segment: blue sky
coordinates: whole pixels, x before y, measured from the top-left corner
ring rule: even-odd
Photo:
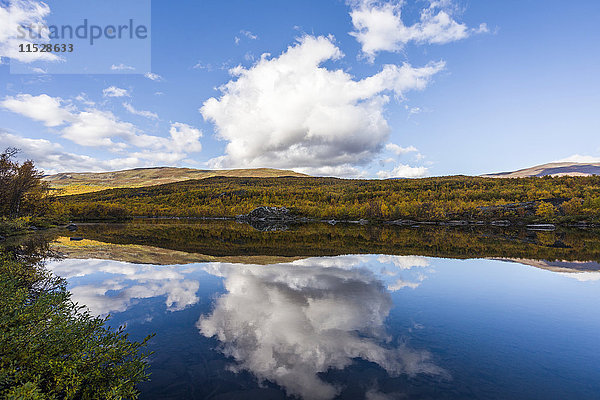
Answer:
[[[111,2],[78,1],[71,7],[68,0],[43,2],[0,1],[0,134],[0,147],[15,146],[48,172],[106,170],[151,166],[183,166],[197,168],[236,168],[269,167],[292,169],[312,174],[357,177],[409,177],[500,172],[558,160],[600,161],[600,54],[598,50],[600,3],[596,1],[403,1],[336,0],[268,1],[121,1],[125,6],[111,8]],[[65,23],[78,25],[84,17],[99,25],[118,24],[131,18],[149,27],[146,40],[100,40],[92,47],[76,41],[73,55],[56,53],[66,60],[28,59],[14,51],[20,42],[12,38],[17,25]],[[71,43],[67,40],[50,39],[49,43]]]

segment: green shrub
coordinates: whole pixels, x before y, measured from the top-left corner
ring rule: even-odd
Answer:
[[[29,399],[133,399],[138,397],[137,384],[148,379],[146,358],[148,354],[141,351],[150,337],[140,343],[129,341],[123,326],[114,331],[106,327],[106,319],[91,316],[87,310],[73,302],[63,280],[52,275],[40,265],[31,265],[3,256],[0,260],[0,398]]]

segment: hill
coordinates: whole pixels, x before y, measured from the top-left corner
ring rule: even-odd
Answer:
[[[498,178],[517,178],[532,177],[555,176],[585,176],[600,175],[600,163],[584,163],[562,162],[555,162],[532,167],[511,172],[506,172],[482,175],[485,177]]]
[[[120,188],[134,188],[172,183],[193,179],[204,179],[217,176],[232,177],[263,177],[267,178],[289,176],[304,177],[308,176],[293,171],[264,168],[250,169],[215,170],[202,170],[186,168],[162,167],[155,168],[140,168],[120,171],[99,173],[62,173],[46,176],[42,179],[50,183],[51,189],[60,190],[62,195],[89,193],[107,189]]]
[[[582,177],[555,177],[512,179],[497,179],[458,176],[449,177],[397,180],[351,180],[332,178],[306,177],[254,178],[215,177],[140,188],[114,189],[60,198],[61,207],[74,219],[121,218],[125,216],[232,217],[247,213],[260,206],[286,207],[297,216],[320,219],[353,220],[365,219],[383,221],[399,220],[444,221],[463,220],[454,222],[508,220],[522,223],[572,221],[598,222],[600,215],[600,176]],[[410,221],[398,221],[397,223],[410,224]]]

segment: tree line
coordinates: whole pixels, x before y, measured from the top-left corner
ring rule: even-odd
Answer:
[[[89,215],[110,217],[112,212],[116,215],[200,217],[232,217],[246,213],[259,206],[287,207],[299,216],[321,219],[356,220],[363,218],[375,221],[406,219],[421,221],[446,221],[455,219],[488,221],[502,219],[525,222],[572,222],[577,221],[598,222],[600,218],[600,176],[584,177],[557,177],[506,179],[454,176],[417,179],[377,180],[356,180],[310,177],[246,178],[216,177],[141,188],[114,189],[59,198],[60,203],[71,215],[84,218]]]

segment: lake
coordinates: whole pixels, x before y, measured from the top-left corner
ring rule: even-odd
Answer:
[[[151,381],[141,385],[142,399],[406,399],[600,399],[600,267],[596,232],[522,232],[503,230],[473,232],[455,229],[407,230],[379,227],[314,225],[263,231],[231,222],[146,221],[129,224],[83,224],[77,232],[84,240],[71,242],[66,231],[53,232],[54,246],[68,257],[46,264],[54,273],[67,279],[74,299],[98,315],[111,315],[110,326],[125,324],[133,339],[140,340],[152,331]]]

